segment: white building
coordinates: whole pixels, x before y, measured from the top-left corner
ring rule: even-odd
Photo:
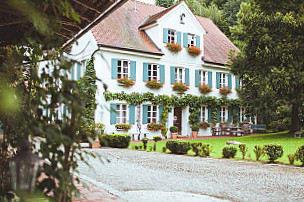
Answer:
[[[95,122],[106,124],[106,132],[118,134],[127,132],[117,131],[115,124],[125,122],[133,125],[128,133],[138,133],[137,121],[141,122],[141,133],[148,133],[146,137],[151,138],[156,135],[161,135],[160,131],[152,132],[147,129],[147,124],[153,121],[159,122],[163,106],[153,106],[148,100],[137,107],[129,104],[123,100],[117,100],[105,101],[103,94],[105,90],[103,84],[107,85],[107,92],[118,93],[124,91],[127,95],[135,92],[142,93],[150,92],[156,95],[178,95],[172,89],[172,85],[176,81],[185,83],[189,87],[184,96],[188,94],[199,96],[214,96],[218,98],[222,97],[219,93],[219,87],[228,86],[233,92],[226,98],[235,100],[237,96],[236,88],[240,87],[238,78],[230,73],[226,66],[229,60],[227,55],[230,49],[239,51],[232,43],[214,24],[211,20],[194,15],[183,1],[167,9],[140,2],[136,2],[136,8],[133,0],[129,0],[83,36],[72,46],[71,55],[75,55],[74,59],[81,61],[89,60],[93,54],[95,58],[95,67],[97,78],[103,81],[97,82],[98,90],[96,97],[98,105],[95,115]],[[174,116],[177,116],[180,129],[180,135],[188,136],[192,133],[188,119],[190,114],[188,106],[184,108],[174,108],[168,113],[167,128],[173,125]],[[220,122],[228,121],[232,123],[231,114],[228,106],[220,106],[217,110],[217,116]],[[121,86],[116,80],[121,77],[127,77],[135,80],[135,85],[128,88]],[[211,109],[207,106],[202,106],[200,116],[201,121],[211,121]],[[146,81],[156,79],[165,85],[156,91],[145,86]],[[165,47],[168,41],[180,44],[182,50],[177,53],[172,53]],[[77,79],[83,74],[85,67],[78,64],[72,71],[72,78]],[[208,95],[202,95],[197,87],[201,82],[206,84],[213,89]],[[201,49],[201,54],[195,57],[189,55],[185,47],[196,46]],[[211,135],[210,129],[206,130],[200,130],[199,135]],[[240,122],[243,118],[243,110],[239,110]]]

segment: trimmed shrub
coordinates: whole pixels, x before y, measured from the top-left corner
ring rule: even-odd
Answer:
[[[143,147],[145,151],[147,148],[147,144],[149,139],[146,137],[144,137],[141,141],[143,142]]]
[[[142,150],[143,147],[141,146],[139,146],[139,150]]]
[[[264,155],[264,151],[263,147],[259,145],[255,145],[253,151],[255,153],[256,159],[258,162],[261,156],[262,157]]]
[[[167,140],[166,146],[172,153],[177,154],[187,154],[187,153],[190,149],[190,143],[182,140],[169,140],[168,142]]]
[[[170,132],[173,133],[177,133],[178,131],[178,127],[177,126],[174,126],[170,127]]]
[[[196,132],[199,131],[199,125],[194,124],[194,126],[193,124],[191,128],[193,129],[191,130]]]
[[[129,135],[125,134],[118,135],[112,134],[114,135],[102,135],[100,136],[100,140],[101,146],[111,147],[118,148],[125,148],[129,147],[130,141],[131,141],[131,137]]]
[[[213,148],[213,146],[209,144],[204,144],[203,143],[202,148],[201,156],[206,157],[206,156],[210,156],[210,154]]]
[[[222,153],[224,158],[234,158],[237,152],[237,148],[233,146],[225,146],[223,149]]]
[[[155,152],[157,148],[156,145],[157,142],[162,140],[163,139],[159,136],[154,136],[153,139],[155,141],[154,146],[154,150]]]
[[[275,144],[267,144],[269,145],[264,145],[264,149],[265,153],[268,157],[270,162],[273,162],[279,158],[283,156],[283,147],[281,145]]]
[[[162,152],[165,153],[166,153],[167,149],[168,148],[164,146],[162,149]]]
[[[293,165],[294,163],[295,158],[295,154],[289,154],[287,155],[290,165]]]
[[[245,156],[248,150],[248,146],[247,148],[246,144],[239,144],[239,148],[242,154],[242,159],[245,159]]]
[[[296,152],[295,155],[295,159],[301,161],[302,162],[302,166],[304,166],[304,145],[303,145],[299,147],[298,147]]]
[[[139,148],[136,144],[135,149],[136,150],[140,149]]]
[[[192,144],[191,142],[191,144],[192,149],[195,153],[197,157],[201,152],[202,143],[193,142]]]

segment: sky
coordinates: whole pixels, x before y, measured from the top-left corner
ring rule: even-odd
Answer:
[[[136,0],[139,1],[151,4],[155,4],[155,0]]]

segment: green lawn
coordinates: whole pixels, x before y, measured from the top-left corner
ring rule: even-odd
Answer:
[[[250,159],[248,154],[251,154],[251,159],[253,160],[255,159],[255,155],[253,151],[254,145],[260,145],[262,146],[266,144],[275,143],[282,145],[284,150],[283,158],[278,159],[279,162],[289,163],[288,159],[287,154],[291,153],[295,153],[298,146],[304,145],[304,138],[297,139],[293,137],[293,135],[286,132],[282,132],[278,133],[275,133],[255,135],[242,137],[220,138],[215,139],[195,140],[191,140],[188,142],[197,142],[208,143],[214,146],[213,150],[210,155],[215,158],[222,158],[222,148],[226,145],[226,141],[238,141],[244,143],[248,146],[248,151],[245,159]],[[157,143],[157,152],[162,152],[162,149],[166,144],[165,140]],[[239,149],[235,158],[241,159],[242,155]],[[129,149],[136,145],[144,145],[141,143],[131,143]],[[147,150],[154,145],[154,142],[149,142]],[[193,155],[194,153],[192,150],[188,152],[188,155]],[[295,165],[301,165],[300,161],[295,161]],[[268,160],[265,156],[260,160]]]

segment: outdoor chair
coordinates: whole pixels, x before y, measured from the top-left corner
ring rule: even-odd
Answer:
[[[243,124],[242,128],[244,131],[245,136],[246,134],[250,134],[251,133],[250,124]]]
[[[212,129],[212,136],[221,135],[221,133],[222,131],[220,126],[218,122]]]

